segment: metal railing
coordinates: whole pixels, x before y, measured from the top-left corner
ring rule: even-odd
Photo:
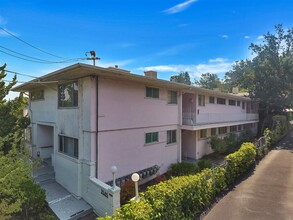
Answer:
[[[252,113],[203,113],[199,113],[199,114],[192,112],[183,112],[182,115],[182,121],[183,125],[197,125],[204,124],[219,123],[230,122],[241,121],[245,121],[258,120],[258,114]]]

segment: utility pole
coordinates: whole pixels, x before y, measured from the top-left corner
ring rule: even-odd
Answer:
[[[86,51],[85,56],[89,55],[87,54],[90,53],[91,57],[89,58],[85,58],[88,60],[93,60],[93,66],[95,66],[95,62],[96,60],[100,60],[100,58],[98,57],[96,57],[96,55],[95,51],[90,51],[88,52],[87,53]]]

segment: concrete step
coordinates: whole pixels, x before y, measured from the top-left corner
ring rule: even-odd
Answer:
[[[73,195],[69,195],[49,203],[49,206],[57,216],[59,219],[64,220],[62,219],[67,220],[67,219],[72,220],[76,220],[87,215],[92,212],[92,207],[87,204],[83,199],[76,199]]]
[[[46,190],[46,200],[49,206],[58,218],[62,220],[76,220],[87,215],[92,212],[93,208],[82,199],[78,199],[75,197],[63,187],[55,181],[53,180],[49,180],[47,181],[41,182],[39,185],[44,189]]]
[[[51,180],[55,180],[55,173],[53,172],[50,173],[41,175],[34,177],[34,180],[36,184],[39,184],[46,181]]]

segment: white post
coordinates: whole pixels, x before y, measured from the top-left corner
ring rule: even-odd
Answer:
[[[135,200],[138,201],[139,200],[138,191],[138,182],[140,178],[138,174],[137,173],[133,173],[131,177],[132,181],[135,182]]]
[[[117,188],[116,187],[116,183],[115,174],[117,171],[117,167],[116,166],[112,166],[111,169],[111,171],[113,175],[113,189]]]

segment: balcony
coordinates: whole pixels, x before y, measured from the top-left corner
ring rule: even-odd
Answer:
[[[254,121],[258,120],[258,114],[256,113],[205,113],[199,113],[201,114],[187,112],[183,112],[182,117],[182,124],[185,125],[191,125],[191,126],[207,124],[224,123],[229,122]]]

